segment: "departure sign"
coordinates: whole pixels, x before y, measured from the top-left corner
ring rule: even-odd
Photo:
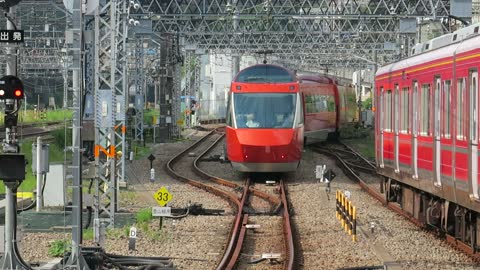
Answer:
[[[0,0],[0,8],[7,9],[18,4],[21,1],[19,0]]]
[[[172,195],[169,192],[165,187],[161,187],[157,192],[155,192],[153,196],[159,205],[163,207],[164,206],[172,199]]]
[[[0,42],[5,42],[20,43],[24,42],[24,30],[0,30]]]

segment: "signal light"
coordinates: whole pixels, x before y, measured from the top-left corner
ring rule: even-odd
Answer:
[[[2,89],[0,89],[0,99],[23,99],[24,97],[24,90],[22,81],[18,78],[14,76],[10,75],[8,75],[1,78],[0,79],[0,87],[2,87]]]

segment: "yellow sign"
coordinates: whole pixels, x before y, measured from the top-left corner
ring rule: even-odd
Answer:
[[[156,191],[153,195],[154,198],[160,206],[164,206],[172,199],[172,195],[165,187],[161,187],[160,189]]]
[[[184,124],[184,120],[182,119],[176,121],[177,125],[183,125]]]

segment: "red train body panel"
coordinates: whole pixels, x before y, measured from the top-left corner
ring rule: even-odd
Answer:
[[[300,77],[300,90],[303,99],[305,118],[305,135],[308,140],[324,140],[329,136],[337,136],[341,129],[356,122],[358,118],[356,99],[356,94],[351,84],[333,77],[325,75],[305,75]]]
[[[376,156],[379,173],[388,178],[402,183],[476,212],[480,211],[479,189],[480,161],[478,153],[478,137],[480,133],[479,118],[480,98],[478,82],[478,73],[480,66],[480,38],[477,24],[438,39],[450,39],[451,42],[440,47],[435,47],[435,40],[428,43],[429,49],[421,53],[379,69],[376,75],[375,98],[375,114]]]
[[[304,76],[300,79],[292,72],[282,67],[271,65],[255,65],[239,72],[231,84],[227,109],[226,148],[226,156],[236,170],[244,172],[282,172],[295,171],[299,164],[304,143],[304,138],[309,136],[325,139],[329,133],[336,133],[346,120],[350,118],[352,110],[345,107],[352,105],[344,101],[351,100],[352,92],[355,109],[355,94],[350,86],[342,85],[332,78],[320,75],[312,76]]]

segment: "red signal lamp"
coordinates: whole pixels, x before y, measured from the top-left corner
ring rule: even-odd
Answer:
[[[10,99],[15,99],[17,100],[24,99],[24,90],[22,81],[18,78],[12,75],[8,75],[0,78],[0,98],[1,100]]]
[[[15,97],[22,97],[22,90],[18,89],[17,88],[14,92]]]

